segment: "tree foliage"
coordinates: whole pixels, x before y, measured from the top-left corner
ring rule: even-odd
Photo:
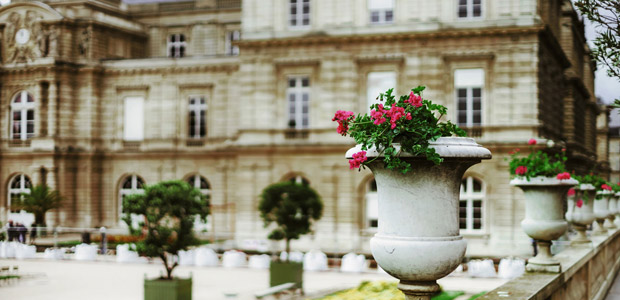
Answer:
[[[35,224],[38,226],[45,226],[45,214],[50,210],[62,207],[63,198],[58,191],[52,190],[46,185],[40,184],[30,189],[30,194],[26,193],[22,194],[21,200],[16,203],[14,207],[33,213],[35,218]]]
[[[593,23],[597,30],[598,34],[594,41],[594,48],[592,52],[594,59],[600,64],[607,67],[608,76],[614,77],[620,81],[620,1],[616,0],[576,0],[575,4],[579,11]],[[620,99],[616,99],[616,105],[620,104]]]
[[[323,204],[320,197],[316,191],[307,185],[288,181],[270,185],[263,190],[259,207],[259,209],[266,228],[274,222],[277,227],[271,231],[268,238],[274,240],[286,240],[286,251],[290,254],[290,240],[294,239],[298,239],[301,235],[309,233],[311,229],[312,222],[321,219],[323,208]]]
[[[157,184],[145,187],[144,193],[127,196],[123,201],[123,220],[131,227],[131,214],[144,216],[144,228],[147,232],[145,239],[137,244],[138,252],[147,256],[161,258],[167,272],[167,279],[172,279],[172,271],[179,264],[172,261],[171,256],[177,255],[179,250],[185,250],[190,246],[198,244],[193,232],[193,227],[197,216],[204,221],[210,212],[209,207],[209,199],[198,190],[187,183],[182,181],[165,181]]]

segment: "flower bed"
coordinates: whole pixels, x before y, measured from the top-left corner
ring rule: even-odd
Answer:
[[[405,296],[397,287],[397,282],[388,282],[378,281],[372,282],[364,281],[356,288],[354,288],[337,292],[316,300],[360,300],[364,299],[385,300],[405,300]],[[462,291],[442,291],[441,293],[432,297],[433,300],[452,300],[464,294]]]

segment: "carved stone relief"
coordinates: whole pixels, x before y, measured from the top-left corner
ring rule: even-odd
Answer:
[[[30,10],[23,12],[13,12],[9,15],[7,23],[5,27],[3,36],[4,52],[4,63],[19,63],[30,62],[37,58],[53,55],[57,55],[57,40],[58,36],[57,29],[53,26],[48,26],[41,22],[44,18],[40,13]]]

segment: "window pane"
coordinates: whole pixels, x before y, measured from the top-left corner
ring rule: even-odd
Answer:
[[[201,97],[200,100],[200,104],[206,104],[205,98]]]
[[[28,135],[28,136],[32,136],[33,133],[34,135],[34,121],[28,121],[27,124],[27,131],[26,131]]]
[[[459,98],[459,101],[464,100],[466,99],[467,95],[467,89],[461,88],[457,90],[457,94]],[[465,107],[462,108],[465,109]]]
[[[295,6],[291,6],[290,11],[291,15],[296,15],[297,13],[297,7]]]
[[[472,91],[472,96],[475,98],[480,98],[481,96],[481,88],[473,88]]]
[[[297,24],[296,19],[291,19],[290,22],[291,27],[292,26],[296,26]]]
[[[465,6],[459,6],[458,11],[458,17],[463,18],[467,17],[467,7]]]
[[[34,110],[27,110],[27,120],[30,121],[34,120]]]
[[[141,178],[136,176],[137,188],[138,189],[142,189],[144,184],[144,182]]]
[[[303,78],[302,81],[302,87],[308,87],[309,85],[309,79],[307,78]]]
[[[385,12],[385,21],[388,22],[392,22],[393,20],[393,11],[391,10]]]
[[[184,57],[185,52],[185,48],[184,46],[180,46],[179,49],[179,57]]]
[[[482,191],[482,187],[481,182],[475,179],[473,179],[473,191],[476,192],[480,192]]]
[[[305,16],[304,15],[303,21],[303,25],[309,25],[309,17]]]
[[[467,103],[466,98],[463,98],[459,97],[458,102],[458,108],[459,112],[468,110],[467,109]]]
[[[200,189],[210,189],[210,187],[206,180],[207,179],[205,179],[201,177],[200,180]]]
[[[13,102],[16,103],[21,103],[22,101],[22,93],[20,93],[16,95]]]
[[[480,17],[481,15],[481,5],[474,5],[473,8],[473,16],[476,17]]]
[[[371,12],[371,22],[374,23],[378,23],[379,21],[379,13],[378,11],[375,11]]]
[[[474,111],[473,114],[473,125],[480,125],[481,123],[481,115],[480,111]]]
[[[20,182],[21,178],[21,176],[18,176],[14,178],[14,179],[11,183],[10,188],[13,189],[17,189],[21,188]]]
[[[459,111],[458,116],[457,125],[461,126],[465,126],[467,122],[467,118],[466,117],[467,113],[464,111]]]
[[[27,92],[27,102],[34,102],[34,98],[29,94]]]
[[[202,110],[200,112],[200,136],[203,137],[206,135],[206,125],[205,112],[206,111]]]
[[[303,9],[303,14],[308,14],[310,13],[310,9],[309,4],[304,4]]]
[[[194,98],[190,98],[189,103],[191,105],[195,104],[195,99]]]
[[[123,189],[131,189],[131,177],[130,177],[128,178],[124,181],[124,182],[122,186]]]
[[[481,0],[473,0],[473,4],[476,5],[480,5],[481,4]]]
[[[289,79],[289,87],[295,87],[296,83],[296,80],[294,79]]]
[[[481,109],[481,99],[479,98],[474,98],[473,101],[473,110],[476,111],[480,111]]]
[[[467,201],[459,201],[459,225],[460,229],[467,229]]]
[[[194,137],[195,135],[195,126],[196,122],[195,117],[195,111],[190,111],[189,114],[189,135],[190,137]]]
[[[30,177],[24,176],[23,175],[24,187],[24,188],[29,189],[31,188],[31,182],[29,178]]]
[[[374,192],[378,191],[377,190],[377,187],[376,180],[372,180],[370,183],[369,191]]]
[[[14,111],[13,114],[13,120],[16,121],[20,121],[21,119],[21,111]]]
[[[290,3],[292,4],[296,4],[297,2],[297,0],[291,0]]]

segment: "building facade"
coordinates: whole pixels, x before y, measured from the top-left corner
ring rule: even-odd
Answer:
[[[460,222],[463,235],[469,240],[469,256],[504,255],[526,255],[531,252],[529,240],[520,228],[524,207],[521,191],[509,185],[507,154],[532,138],[568,150],[570,167],[582,172],[598,167],[596,118],[601,112],[593,96],[593,71],[582,23],[569,0],[429,0],[200,0],[165,2],[73,1],[52,0],[43,2],[21,1],[0,8],[1,54],[0,89],[0,214],[5,220],[11,212],[11,200],[32,185],[46,183],[65,195],[64,208],[50,214],[50,223],[67,227],[119,226],[122,196],[140,192],[143,185],[171,179],[184,179],[210,195],[214,213],[208,226],[220,238],[234,240],[238,246],[267,237],[257,210],[261,190],[272,183],[284,180],[307,181],[323,198],[325,210],[313,233],[292,245],[302,250],[317,248],[328,252],[368,251],[368,241],[377,227],[377,192],[370,171],[350,171],[344,154],[354,141],[337,135],[332,117],[337,109],[365,112],[380,92],[392,87],[401,95],[416,85],[426,85],[424,97],[446,106],[451,119],[493,152],[493,159],[472,167],[465,175],[461,189]]]

